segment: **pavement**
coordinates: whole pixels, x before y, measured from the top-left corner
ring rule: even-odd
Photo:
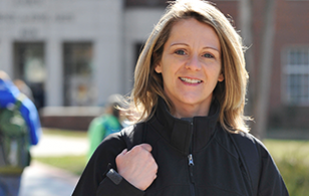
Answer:
[[[32,161],[30,166],[25,169],[23,174],[21,183],[20,196],[67,196],[71,195],[78,181],[79,177],[68,172],[64,170],[47,165],[36,161]],[[87,153],[88,147],[88,143],[87,139],[75,138],[71,138],[63,136],[53,136],[43,135],[38,145],[31,148],[32,156],[46,156],[50,157],[54,156],[73,155],[79,155]]]

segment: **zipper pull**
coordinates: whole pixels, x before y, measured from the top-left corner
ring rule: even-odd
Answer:
[[[189,172],[191,183],[195,184],[193,183],[195,183],[194,179],[193,168],[194,165],[193,158],[192,154],[190,154],[189,153],[188,158],[189,164],[188,162],[189,168]]]
[[[189,154],[188,156],[189,166],[194,166],[193,158],[192,154]]]

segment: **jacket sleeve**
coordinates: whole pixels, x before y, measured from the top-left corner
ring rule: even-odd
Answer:
[[[258,192],[258,196],[288,196],[289,194],[286,187],[281,175],[274,161],[264,145],[260,142],[260,151],[262,160],[261,161],[261,169],[259,185]]]
[[[107,138],[106,137],[103,141],[98,147],[92,156],[82,174],[73,192],[73,196],[112,196],[143,196],[144,192],[138,189],[132,185],[119,175],[118,176],[119,178],[115,180],[114,178],[107,175],[112,168],[116,173],[117,171],[115,160],[116,156],[120,153],[126,148],[126,144],[121,138],[121,133],[110,134]]]

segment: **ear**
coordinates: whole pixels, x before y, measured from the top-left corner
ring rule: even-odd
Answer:
[[[157,63],[159,64],[155,65],[155,71],[158,73],[162,73],[162,68],[161,63]]]
[[[218,81],[221,82],[224,80],[224,76],[223,73],[221,73],[218,78]]]

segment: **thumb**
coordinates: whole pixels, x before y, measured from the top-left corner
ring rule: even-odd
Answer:
[[[152,151],[152,149],[151,145],[144,143],[145,144],[140,144],[141,147],[147,151],[150,152]]]

